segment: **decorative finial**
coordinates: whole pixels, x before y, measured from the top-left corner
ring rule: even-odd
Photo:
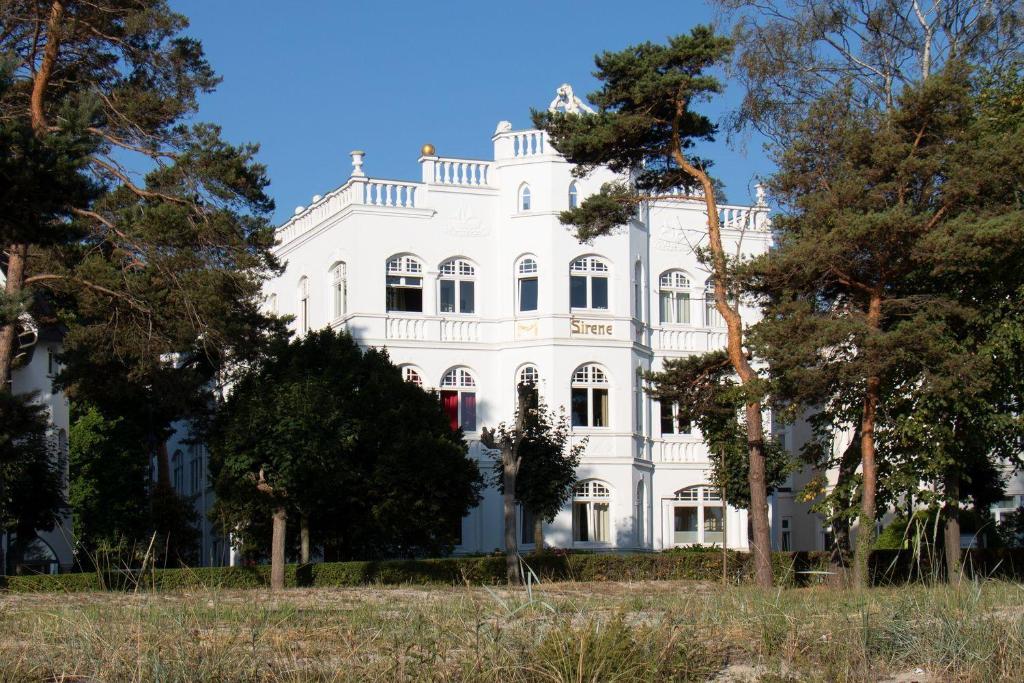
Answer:
[[[512,130],[512,123],[509,121],[503,120],[498,123],[494,134],[496,135],[509,132]]]
[[[365,173],[362,171],[362,167],[365,155],[365,152],[361,150],[355,150],[350,153],[352,160],[353,169],[351,175],[353,177],[365,177]]]
[[[593,114],[594,110],[586,104],[578,97],[574,93],[571,84],[564,83],[557,89],[555,98],[553,99],[548,108],[548,112],[556,112],[560,109],[566,113],[580,114],[585,113]]]
[[[421,148],[421,156],[428,157],[436,155],[436,149],[434,145],[430,143],[425,143]]]
[[[295,207],[294,211],[294,215],[298,215],[305,211],[305,207],[300,205]]]
[[[757,206],[761,207],[767,205],[766,196],[766,189],[764,185],[760,183],[755,185],[755,190]]]
[[[314,194],[312,198],[312,203],[314,204],[318,202],[322,199],[322,195],[318,194]]]

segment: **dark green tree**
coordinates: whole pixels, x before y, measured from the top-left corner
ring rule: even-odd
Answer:
[[[779,248],[756,263],[767,314],[752,334],[758,354],[770,362],[778,396],[817,408],[824,451],[827,434],[854,425],[859,444],[859,458],[840,471],[853,478],[859,463],[859,526],[854,578],[864,585],[878,506],[893,503],[899,487],[878,493],[880,475],[905,484],[918,477],[935,480],[937,468],[954,476],[944,483],[946,500],[959,499],[957,467],[969,467],[982,483],[984,467],[969,464],[1010,450],[994,447],[1007,432],[996,427],[1007,401],[1018,400],[995,368],[1004,363],[984,348],[991,333],[1007,322],[1008,295],[1019,289],[1020,267],[1019,134],[984,132],[969,72],[954,63],[944,72],[905,89],[891,108],[868,110],[854,105],[851,88],[841,87],[818,101],[779,159],[779,171],[770,184],[786,212],[775,220]],[[845,494],[849,483],[842,480],[836,490]],[[900,464],[918,463],[912,474]]]
[[[266,357],[238,379],[210,429],[210,473],[218,499],[213,517],[227,525],[227,530],[263,550],[267,542],[252,538],[272,519],[272,587],[282,587],[288,518],[297,518],[309,531],[309,543],[321,548],[325,557],[336,559],[404,557],[445,552],[457,541],[453,530],[478,499],[482,480],[460,432],[452,432],[437,398],[406,382],[383,350],[361,350],[349,334],[323,330],[293,341],[276,340]]]
[[[3,532],[16,534],[16,542],[12,550],[12,557],[5,557],[5,548],[0,547],[0,567],[13,566],[20,558],[21,551],[41,532],[53,530],[67,509],[64,485],[64,467],[63,456],[58,450],[55,435],[49,432],[49,422],[46,407],[34,401],[35,395],[12,396],[9,392],[0,392],[0,528]]]
[[[772,585],[765,471],[765,446],[761,400],[763,388],[744,343],[744,332],[732,263],[723,248],[721,220],[717,200],[720,189],[709,173],[710,162],[695,155],[695,144],[713,140],[717,126],[695,107],[720,93],[723,86],[711,71],[727,62],[733,45],[729,39],[716,35],[710,27],[698,26],[690,34],[671,37],[664,46],[647,42],[618,52],[606,52],[594,58],[602,88],[587,97],[599,107],[598,113],[587,116],[557,112],[534,112],[534,124],[547,132],[554,147],[576,166],[574,173],[584,175],[599,165],[629,176],[629,181],[606,184],[599,193],[586,199],[578,208],[561,213],[561,222],[574,226],[580,240],[588,240],[630,223],[640,202],[655,200],[670,201],[695,195],[706,204],[708,241],[700,256],[711,272],[716,308],[727,326],[727,356],[743,390],[744,424],[747,430],[749,488],[751,499],[752,544],[758,585],[768,587]]]
[[[543,522],[551,523],[571,498],[577,480],[576,469],[586,446],[586,440],[572,445],[568,420],[563,408],[558,411],[552,410],[540,399],[535,386],[525,382],[527,401],[523,423],[524,437],[519,445],[520,464],[515,481],[515,500],[532,515],[535,552],[543,551]],[[501,460],[496,459],[493,467],[494,485],[504,494],[504,467]]]

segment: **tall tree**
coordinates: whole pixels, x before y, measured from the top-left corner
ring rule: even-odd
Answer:
[[[700,141],[712,141],[717,126],[693,107],[722,91],[721,82],[708,71],[724,64],[733,48],[730,40],[714,34],[710,27],[698,26],[689,34],[670,38],[666,45],[644,43],[616,53],[607,52],[594,58],[602,88],[588,96],[600,109],[595,115],[583,116],[568,113],[534,112],[535,125],[547,131],[554,147],[576,166],[575,172],[582,175],[602,164],[614,171],[629,175],[629,181],[607,184],[601,192],[561,215],[562,222],[576,227],[579,239],[588,240],[629,223],[639,202],[660,199],[667,201],[695,193],[707,208],[708,247],[704,256],[714,284],[715,306],[727,325],[727,357],[743,388],[749,464],[750,515],[753,531],[752,545],[758,585],[771,586],[770,535],[767,507],[764,440],[760,381],[744,343],[744,328],[729,259],[723,244],[716,183],[709,174],[709,162],[694,155],[693,146]]]
[[[0,91],[0,120],[16,131],[32,130],[33,145],[52,148],[62,161],[62,179],[82,190],[44,201],[23,202],[17,229],[3,232],[6,300],[28,305],[27,291],[43,290],[75,308],[67,345],[87,347],[128,362],[126,370],[132,377],[140,367],[152,367],[164,353],[195,351],[219,359],[239,346],[238,321],[255,319],[261,280],[277,266],[269,252],[273,237],[267,218],[273,204],[263,192],[267,183],[263,168],[252,160],[256,147],[223,143],[216,126],[183,123],[197,112],[198,94],[211,91],[218,81],[197,41],[182,35],[188,21],[160,0],[106,0],[84,3],[61,0],[16,0],[0,5],[0,50],[12,63],[10,86]],[[10,378],[16,324],[8,315],[0,328],[0,386]],[[40,197],[51,188],[37,187],[23,196]]]
[[[994,300],[975,282],[966,297],[968,281],[952,282],[952,272],[984,280],[994,274],[1009,275],[1015,262],[1019,271],[1019,196],[1008,179],[1018,174],[1017,142],[1007,136],[982,142],[977,138],[976,115],[968,73],[954,62],[944,72],[903,90],[891,108],[864,110],[846,86],[817,101],[778,161],[781,168],[770,184],[786,212],[775,221],[780,248],[757,262],[768,311],[754,334],[759,354],[769,360],[780,391],[805,404],[821,406],[822,421],[838,427],[856,425],[860,451],[860,513],[854,577],[861,586],[867,583],[867,556],[873,541],[878,502],[879,455],[878,434],[905,409],[947,416],[960,436],[940,435],[950,454],[974,448],[954,422],[990,378],[970,337],[987,334],[971,319],[988,306],[1005,306],[1007,282],[995,283]],[[939,395],[950,392],[951,401],[943,407]]]
[[[327,330],[311,333],[292,342],[277,339],[265,358],[238,378],[210,431],[210,471],[217,497],[215,515],[225,520],[229,532],[262,549],[268,546],[251,536],[266,529],[266,520],[272,519],[272,588],[282,588],[288,519],[308,525],[310,543],[321,548],[326,558],[361,559],[412,556],[445,551],[457,541],[452,531],[478,499],[482,479],[460,432],[453,432],[437,398],[405,380],[383,351],[361,350],[349,334]]]

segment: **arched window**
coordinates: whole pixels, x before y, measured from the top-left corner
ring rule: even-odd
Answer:
[[[518,203],[519,211],[524,212],[530,211],[532,204],[530,187],[527,184],[523,184],[519,191]]]
[[[644,402],[643,379],[643,369],[638,367],[635,374],[634,389],[634,411],[635,425],[634,432],[638,434],[644,434]]]
[[[268,312],[272,315],[277,315],[278,311],[278,302],[277,295],[272,293],[268,295],[266,300],[267,308]]]
[[[299,281],[298,288],[298,327],[300,334],[305,334],[309,328],[309,293],[308,278],[302,276]]]
[[[659,279],[660,323],[665,324],[687,324],[691,322],[690,311],[690,281],[682,271],[674,270],[663,273]]]
[[[713,278],[708,278],[705,283],[704,293],[705,311],[705,326],[714,327],[722,326],[724,322],[716,306],[715,299],[715,287]]]
[[[577,208],[579,204],[578,197],[578,190],[577,183],[574,181],[570,183],[568,193],[568,205],[570,209]]]
[[[517,375],[517,388],[524,385],[528,387],[529,395],[529,406],[533,408],[537,407],[539,403],[539,387],[540,377],[538,369],[533,365],[525,365],[519,371]],[[517,401],[519,400],[517,390]]]
[[[441,313],[450,313],[471,314],[475,312],[475,267],[467,261],[462,259],[451,259],[442,264],[440,270],[439,293],[439,309]]]
[[[637,546],[644,546],[646,542],[645,496],[645,488],[643,480],[638,482],[634,504],[634,514],[635,538]]]
[[[610,543],[611,539],[610,530],[610,506],[611,492],[607,484],[596,480],[586,480],[577,484],[573,494],[573,541],[580,543]]]
[[[524,257],[517,263],[517,298],[518,312],[532,312],[538,309],[538,266],[536,260],[532,257]]]
[[[402,374],[404,381],[422,387],[422,375],[415,367],[406,365],[407,366],[402,366]]]
[[[583,365],[575,371],[572,377],[571,392],[571,403],[572,425],[576,427],[607,427],[609,422],[609,382],[603,369],[595,364]]]
[[[577,309],[608,310],[608,280],[609,268],[605,261],[597,257],[590,256],[577,259],[570,264],[570,308]]]
[[[386,287],[386,303],[387,311],[406,312],[423,312],[422,277],[422,264],[413,256],[397,256],[388,260],[387,264]]]
[[[672,543],[676,545],[700,544],[705,545],[722,543],[724,539],[724,516],[723,503],[719,489],[704,485],[681,489],[675,492],[673,506],[673,530]]]
[[[440,395],[442,405],[448,417],[453,430],[460,427],[467,432],[476,431],[476,383],[470,371],[465,368],[453,368],[446,373],[442,379]]]
[[[666,401],[659,401],[660,413],[661,435],[690,435],[692,431],[692,426],[690,421],[686,420],[679,416],[679,407],[677,403]]]
[[[344,316],[347,311],[347,272],[345,263],[337,263],[331,269],[331,289],[332,315],[333,319],[338,319]]]

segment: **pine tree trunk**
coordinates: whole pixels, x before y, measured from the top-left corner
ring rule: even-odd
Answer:
[[[0,392],[11,391],[12,366],[15,349],[18,321],[16,317],[0,328]],[[8,265],[6,275],[5,294],[10,298],[17,297],[22,292],[28,251],[28,245],[22,244],[13,244],[8,247],[9,254]]]
[[[544,548],[544,543],[543,520],[541,516],[537,515],[534,519],[534,527],[533,532],[535,551],[537,553],[543,552]]]
[[[310,536],[308,515],[302,514],[300,517],[300,564],[308,564],[310,561]]]
[[[721,228],[714,184],[704,171],[688,162],[682,152],[681,139],[679,132],[680,120],[687,106],[687,102],[677,102],[677,117],[673,124],[673,157],[682,170],[699,182],[703,191],[707,214],[708,246],[711,257],[711,271],[716,309],[725,321],[727,329],[727,355],[742,384],[748,384],[757,380],[758,376],[750,364],[743,346],[743,329],[738,302],[734,309],[728,301],[729,283],[728,263],[721,237]],[[750,515],[756,584],[764,588],[771,588],[772,582],[770,525],[768,520],[763,427],[760,400],[746,405],[749,469],[748,477],[751,504]]]
[[[287,518],[287,513],[284,507],[278,507],[273,511],[272,522],[271,569],[271,591],[280,591],[284,589],[285,579],[285,549]]]
[[[516,474],[509,462],[512,457],[506,457],[503,453],[503,492],[504,533],[506,560],[506,568],[507,580],[510,585],[518,585],[520,581],[518,558],[518,554],[515,495]]]
[[[944,531],[944,540],[947,581],[952,582],[959,580],[961,572],[960,522],[959,517],[960,479],[958,474],[951,473],[946,476],[945,483],[945,491],[947,498],[945,507],[946,517]]]
[[[864,589],[870,584],[869,565],[870,555],[875,539],[876,513],[877,471],[875,439],[875,429],[878,403],[880,399],[881,379],[879,375],[874,374],[867,376],[863,402],[861,424],[861,469],[862,475],[861,498],[861,507],[853,572],[854,585]],[[875,290],[870,296],[866,320],[869,329],[876,331],[880,328],[881,316],[881,293]],[[876,353],[869,348],[868,352],[872,357]]]
[[[766,474],[761,407],[760,402],[746,405],[746,416],[749,450],[749,468],[748,481],[750,489],[750,508],[749,513],[753,531],[752,550],[754,557],[756,585],[763,587],[771,587],[773,581],[771,563],[770,526],[768,512]]]

